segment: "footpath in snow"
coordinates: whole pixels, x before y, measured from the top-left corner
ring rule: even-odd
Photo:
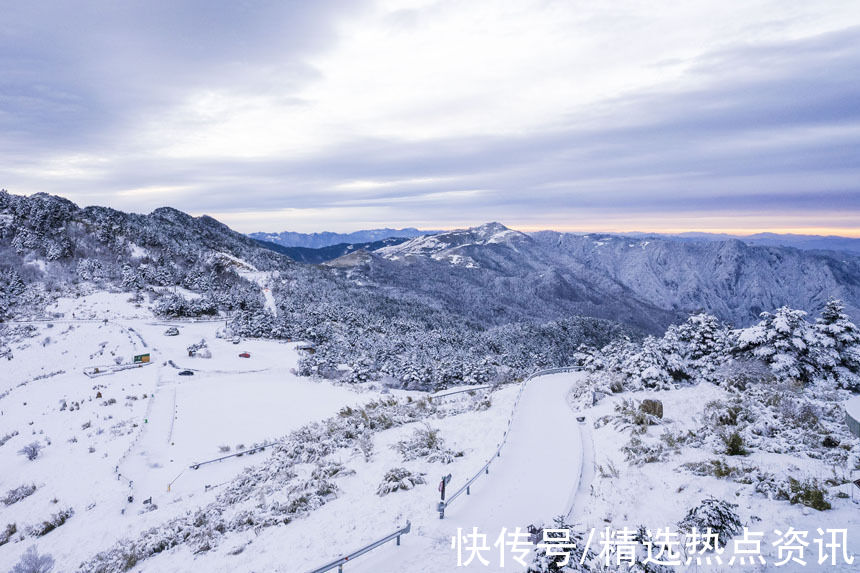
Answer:
[[[492,547],[504,527],[511,533],[518,526],[524,531],[531,524],[551,524],[553,517],[569,512],[578,487],[582,460],[580,428],[566,398],[571,388],[583,379],[583,373],[574,372],[538,377],[527,383],[513,420],[508,440],[499,459],[490,466],[490,473],[478,479],[471,487],[471,495],[462,495],[446,511],[445,519],[441,520],[429,502],[426,514],[405,516],[412,520],[413,531],[402,538],[400,548],[391,543],[359,558],[345,566],[350,573],[391,573],[408,571],[412,573],[440,573],[452,571],[488,570],[523,571],[523,567],[512,560],[510,551],[505,551],[505,566],[501,567],[499,551]],[[451,547],[451,539],[461,527],[462,533],[471,533],[473,527],[486,536],[490,550],[482,554],[489,563],[485,565],[476,559],[467,567],[457,567],[457,550]],[[448,490],[452,493],[464,483],[468,476],[454,476]]]

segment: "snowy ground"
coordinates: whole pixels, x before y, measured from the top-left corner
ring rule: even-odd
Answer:
[[[619,430],[609,424],[590,431],[594,456],[595,469],[590,494],[573,511],[571,522],[585,532],[595,528],[598,532],[609,526],[616,530],[626,526],[634,529],[642,525],[651,530],[670,527],[675,529],[688,510],[707,497],[712,496],[738,504],[736,511],[750,531],[765,532],[762,554],[771,566],[696,567],[695,563],[685,570],[748,571],[857,571],[860,563],[860,506],[850,499],[852,483],[832,488],[832,495],[843,491],[849,497],[832,499],[833,509],[822,512],[785,501],[772,500],[754,492],[752,486],[710,476],[696,476],[680,469],[683,463],[720,458],[711,449],[686,447],[666,462],[630,466],[619,449],[630,437],[629,431]],[[612,413],[614,405],[625,398],[662,400],[664,407],[664,423],[649,428],[649,434],[658,436],[666,430],[679,431],[694,430],[707,401],[726,397],[724,391],[709,383],[667,392],[624,393],[605,400],[598,406],[585,411],[589,426],[599,417]],[[818,528],[848,528],[848,554],[859,553],[853,566],[842,563],[835,566],[817,564],[817,549],[812,542],[807,550],[807,566],[791,564],[774,568],[776,549],[769,544],[776,540],[773,530],[787,531],[789,527],[810,533],[810,542]],[[779,476],[814,477],[823,480],[833,476],[833,469],[817,460],[784,454],[754,452],[747,456],[728,458],[728,464],[757,467]],[[619,474],[611,477],[611,468],[615,468]],[[599,552],[600,545],[591,547]],[[860,503],[860,494],[854,497]]]
[[[0,505],[0,529],[13,522],[20,531],[70,506],[76,512],[66,525],[43,537],[0,545],[0,570],[7,570],[31,543],[50,553],[67,571],[122,536],[128,536],[206,502],[222,483],[248,465],[262,462],[266,452],[238,457],[192,470],[190,464],[224,455],[219,448],[269,442],[308,422],[329,416],[345,405],[364,403],[372,395],[296,377],[291,372],[299,358],[294,345],[267,341],[244,341],[240,346],[214,336],[224,322],[176,323],[181,333],[171,338],[163,334],[169,323],[154,320],[147,310],[128,302],[129,294],[98,293],[78,300],[62,300],[51,311],[65,315],[51,323],[34,324],[38,335],[12,344],[13,360],[3,360],[0,397],[0,437],[18,431],[0,450],[0,494],[24,484],[36,484],[35,494],[11,506]],[[152,364],[92,379],[82,373],[85,367],[114,365],[116,359],[129,363],[133,355],[151,352]],[[213,356],[209,359],[188,357],[186,347],[205,338]],[[34,462],[16,453],[22,446],[34,440],[46,447]],[[150,498],[160,509],[143,514],[143,500]],[[182,369],[194,370],[194,376],[178,376]],[[247,349],[250,360],[237,356]]]
[[[59,571],[76,570],[80,563],[113,544],[213,501],[223,484],[249,465],[265,463],[270,450],[191,468],[195,464],[278,438],[305,424],[332,416],[345,405],[360,406],[380,393],[300,378],[291,373],[298,359],[296,344],[249,340],[238,343],[214,336],[224,325],[222,321],[170,322],[156,320],[145,307],[129,302],[129,294],[96,293],[76,300],[62,299],[50,310],[58,318],[50,323],[34,323],[35,334],[11,343],[14,359],[0,362],[0,437],[16,433],[0,449],[0,495],[20,485],[36,485],[33,495],[8,506],[0,502],[0,532],[14,522],[19,532],[0,548],[0,571],[7,571],[31,544],[55,557]],[[826,513],[766,498],[737,482],[678,471],[682,463],[715,458],[713,451],[686,447],[665,462],[630,466],[619,448],[630,438],[627,430],[593,424],[624,397],[661,399],[665,412],[662,424],[649,428],[649,434],[696,429],[706,401],[725,396],[720,388],[704,385],[668,392],[610,396],[594,407],[575,412],[567,394],[582,381],[582,373],[542,376],[529,382],[515,411],[503,453],[473,487],[450,506],[443,521],[436,511],[439,478],[450,472],[449,496],[492,457],[506,430],[519,387],[512,385],[492,393],[492,407],[395,427],[374,434],[374,454],[370,457],[344,449],[334,457],[355,473],[338,479],[338,497],[288,525],[226,534],[219,546],[194,556],[185,544],[138,563],[132,570],[150,573],[174,571],[307,571],[398,528],[410,520],[413,528],[398,547],[391,543],[348,564],[348,573],[440,573],[459,570],[523,570],[506,550],[504,568],[495,548],[484,554],[490,564],[459,568],[451,537],[479,528],[492,547],[503,527],[509,532],[565,514],[578,530],[645,526],[652,529],[676,525],[690,507],[711,495],[737,503],[741,520],[753,530],[849,528],[849,547],[859,547],[860,513],[850,497],[833,499],[834,508]],[[439,429],[448,447],[464,453],[448,465],[420,459],[405,461],[394,446],[424,424]],[[758,466],[775,474],[829,477],[833,470],[816,460],[755,452],[736,463]],[[424,474],[428,483],[381,497],[375,493],[384,474],[396,466]],[[84,368],[115,366],[143,353],[151,353],[151,364],[93,378],[84,375]],[[42,537],[29,536],[26,530],[68,507],[75,511],[66,524]],[[36,440],[45,448],[34,462],[16,453],[21,447]],[[205,339],[212,358],[189,357],[186,347]],[[818,567],[812,557],[809,567],[779,567],[786,571],[841,570]],[[467,393],[433,398],[442,401],[471,400]],[[164,336],[171,324],[179,328],[179,336]],[[768,546],[763,554],[772,560],[774,551]],[[713,570],[766,570],[750,567]]]
[[[14,358],[5,364],[2,389],[10,392],[0,400],[0,435],[18,431],[0,450],[4,471],[0,476],[0,493],[30,482],[38,487],[33,495],[9,506],[0,505],[0,526],[15,522],[20,533],[0,549],[0,570],[8,569],[30,544],[53,555],[62,570],[71,570],[99,551],[215,499],[220,486],[247,466],[265,462],[267,452],[233,458],[191,469],[191,465],[255,444],[265,443],[309,422],[326,418],[346,405],[359,405],[379,395],[295,377],[291,372],[298,358],[294,344],[247,340],[238,345],[214,335],[223,322],[166,322],[153,318],[146,309],[128,301],[128,294],[97,293],[77,300],[62,300],[51,310],[58,318],[52,323],[36,323],[37,334],[12,344]],[[510,386],[492,394],[492,408],[425,421],[440,430],[449,447],[465,454],[447,465],[420,460],[404,461],[393,446],[413,433],[418,422],[375,434],[374,455],[369,461],[359,454],[343,454],[341,461],[356,473],[339,481],[339,497],[289,526],[232,534],[214,550],[194,556],[184,545],[137,564],[135,571],[185,571],[191,568],[213,571],[303,571],[411,521],[414,528],[401,547],[388,546],[354,564],[356,571],[446,571],[457,564],[449,543],[458,528],[478,526],[489,531],[526,526],[569,510],[577,485],[566,477],[580,473],[579,429],[564,399],[577,375],[560,375],[532,381],[523,393],[502,455],[481,479],[449,509],[445,521],[437,518],[438,480],[446,472],[453,475],[449,493],[464,483],[495,451],[507,427],[518,386]],[[379,497],[375,491],[386,471],[399,465],[425,474],[427,483],[409,491]],[[69,506],[75,511],[67,523],[44,537],[22,536],[28,527]],[[104,368],[149,351],[152,364],[94,378],[83,375],[84,368]],[[15,452],[33,439],[46,446],[38,459],[29,461]],[[548,451],[553,451],[560,472],[543,476],[534,473]],[[186,347],[205,338],[212,358],[189,357]],[[467,394],[435,397],[439,401],[470,400]],[[179,336],[164,336],[171,324],[179,329]],[[253,549],[230,555],[251,542]],[[251,353],[250,360],[237,356],[243,350]],[[195,375],[179,376],[187,368]]]

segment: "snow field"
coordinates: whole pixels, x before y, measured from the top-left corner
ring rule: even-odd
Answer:
[[[189,470],[190,463],[218,457],[221,445],[248,445],[273,440],[310,421],[331,415],[346,404],[360,404],[371,398],[348,388],[298,378],[291,373],[298,359],[295,346],[269,341],[244,341],[240,346],[214,336],[222,322],[178,323],[180,336],[165,337],[166,325],[128,301],[128,293],[97,293],[76,300],[61,299],[52,310],[66,315],[50,324],[36,324],[37,335],[12,344],[14,358],[1,364],[0,392],[9,391],[0,401],[0,436],[18,431],[0,450],[0,494],[23,484],[36,484],[36,493],[8,507],[0,503],[0,530],[15,522],[19,532],[69,506],[76,512],[63,526],[43,537],[14,540],[0,547],[0,570],[8,570],[30,544],[54,556],[61,571],[69,570],[122,537],[133,537],[139,532],[199,506],[217,496],[217,488],[205,489],[228,480],[247,466],[264,462],[267,451]],[[153,364],[91,379],[83,374],[83,367],[113,364],[117,356],[123,360],[151,351]],[[189,358],[185,347],[205,337],[213,355],[212,359]],[[37,440],[46,447],[38,459],[31,461],[16,453],[24,444]],[[159,510],[140,513],[152,506],[141,502],[150,497]],[[177,376],[184,367],[195,370],[195,376]],[[33,379],[59,370],[66,372],[42,379]],[[251,353],[250,360],[237,357],[245,349]]]

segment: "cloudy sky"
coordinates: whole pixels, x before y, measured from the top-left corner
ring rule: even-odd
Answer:
[[[784,231],[860,235],[860,3],[854,0],[634,1],[366,1],[28,2],[0,0],[0,187],[19,194],[46,192],[63,195],[81,205],[98,204],[143,213],[165,204],[196,214],[208,213],[241,231],[345,231],[382,226],[448,228],[496,220],[518,229]]]

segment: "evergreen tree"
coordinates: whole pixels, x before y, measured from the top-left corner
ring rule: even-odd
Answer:
[[[122,274],[121,285],[124,290],[138,290],[143,288],[143,282],[137,269],[128,264],[124,264],[122,268]]]
[[[816,321],[815,328],[819,335],[823,348],[822,354],[826,357],[826,366],[832,370],[840,386],[847,388],[860,388],[860,329],[855,325],[844,311],[844,304],[840,300],[831,298],[827,303]]]
[[[652,336],[648,336],[643,341],[641,349],[633,357],[625,370],[632,384],[641,383],[642,387],[650,389],[670,389],[673,385],[673,377],[669,371],[669,367],[664,350],[659,340]]]
[[[805,383],[809,382],[821,373],[820,357],[822,345],[818,332],[805,320],[806,312],[783,307],[772,314],[766,312],[761,314],[762,319],[757,325],[741,330],[738,337],[737,350],[754,358],[760,359],[769,365],[777,379],[794,379]]]

